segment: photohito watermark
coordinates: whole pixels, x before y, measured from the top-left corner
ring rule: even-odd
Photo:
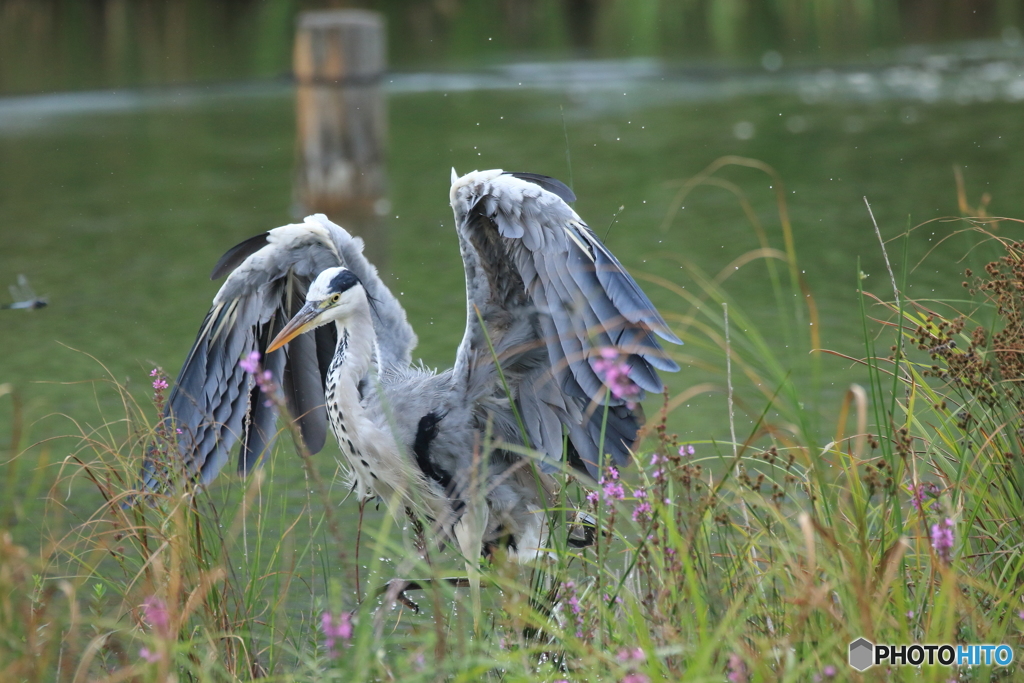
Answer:
[[[872,643],[864,638],[858,638],[849,644],[849,665],[860,672],[876,665],[898,666],[902,665],[919,666],[923,664],[949,666],[1007,666],[1013,661],[1014,655],[1013,649],[1008,645],[978,644],[967,645],[933,644],[888,645]]]

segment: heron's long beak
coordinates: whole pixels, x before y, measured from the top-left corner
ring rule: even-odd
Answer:
[[[318,305],[308,301],[285,326],[272,341],[265,352],[270,353],[278,349],[299,335],[317,327],[317,320],[322,312]]]

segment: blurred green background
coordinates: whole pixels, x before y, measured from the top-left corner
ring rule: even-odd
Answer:
[[[391,65],[403,70],[470,68],[522,59],[542,60],[649,57],[724,65],[755,65],[767,50],[776,50],[793,63],[812,64],[839,59],[871,62],[884,58],[884,51],[909,45],[998,38],[1008,29],[1020,29],[1024,23],[1024,4],[1017,0],[385,0],[361,2],[301,0],[1,0],[0,5],[0,92],[22,93],[239,79],[281,75],[289,72],[294,18],[301,10],[340,7],[364,7],[382,12],[388,19]]]

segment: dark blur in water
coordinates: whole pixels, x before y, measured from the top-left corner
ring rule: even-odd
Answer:
[[[993,214],[1024,217],[1024,56],[1019,33],[995,22],[978,30],[992,39],[922,47],[891,45],[868,60],[831,62],[769,49],[737,58],[737,66],[671,61],[659,50],[629,50],[610,38],[592,41],[589,50],[616,59],[496,63],[485,43],[498,40],[505,58],[516,51],[515,26],[502,34],[495,11],[479,9],[482,30],[438,31],[446,44],[431,51],[413,26],[391,18],[396,66],[404,68],[389,79],[391,208],[373,242],[373,256],[401,298],[420,337],[420,354],[429,365],[449,365],[465,321],[463,276],[447,201],[449,172],[498,167],[547,173],[571,182],[579,199],[575,207],[634,274],[659,276],[692,290],[675,257],[686,257],[712,275],[758,244],[737,200],[722,188],[702,188],[691,195],[666,232],[661,231],[676,186],[725,154],[757,158],[775,167],[784,179],[801,265],[821,315],[823,346],[862,356],[863,340],[855,293],[858,258],[869,289],[888,297],[888,279],[862,198],[869,197],[886,237],[925,220],[958,213],[952,167],[962,167],[971,203],[989,192]],[[36,311],[0,311],[0,384],[11,381],[25,399],[30,441],[75,430],[58,412],[90,424],[118,417],[120,408],[112,393],[73,383],[105,376],[101,363],[144,402],[154,364],[175,375],[218,284],[206,277],[221,252],[245,237],[290,221],[294,126],[292,86],[281,79],[151,90],[39,95],[0,99],[0,286],[24,273],[51,306]],[[61,61],[64,72],[44,78],[40,67],[0,60],[3,89],[21,92],[202,79],[237,81],[241,76],[277,74],[288,65],[290,18],[300,3],[227,3],[218,20],[222,35],[196,25],[207,5],[190,2],[175,26],[184,44],[168,48],[169,32],[150,45],[136,36],[112,35],[120,13],[156,12],[162,3],[103,3],[104,49],[139,50],[136,60],[93,54],[96,17],[65,3],[38,4],[0,1],[0,36],[11,41],[10,18],[35,20],[90,59]],[[966,237],[946,241],[912,274],[910,296],[959,297]],[[781,345],[763,264],[739,270],[727,286],[737,305]],[[672,416],[672,428],[688,439],[726,438],[724,396],[705,392]],[[769,179],[753,171],[730,168],[721,175],[744,189],[776,248],[783,247]],[[824,402],[834,407],[850,382],[865,380],[861,370],[826,356]],[[955,228],[938,222],[919,233],[908,249],[912,266]],[[707,380],[722,384],[721,375],[692,366],[669,380],[674,392]],[[233,49],[252,30],[275,46],[272,57]],[[676,295],[649,283],[645,287],[670,317],[684,311]],[[579,49],[566,35],[537,47],[556,56],[578,56]],[[11,427],[6,397],[0,404],[0,444]],[[452,3],[461,13],[444,25],[462,27],[474,5]],[[66,441],[46,445],[58,461],[71,448]],[[446,69],[411,72],[420,57]],[[135,74],[122,65],[164,64]],[[427,4],[408,3],[408,18]],[[525,34],[544,35],[541,21]],[[711,46],[704,57],[729,53]]]
[[[59,0],[0,0],[0,93],[25,93],[233,80],[284,75],[290,71],[291,43],[295,16],[302,10],[329,7],[363,7],[383,12],[388,22],[391,65],[403,71],[466,68],[528,60],[654,58],[747,66],[757,64],[766,51],[778,51],[789,63],[814,65],[839,60],[865,62],[884,60],[889,51],[909,45],[998,38],[1024,28],[1024,4],[1019,0],[973,0],[967,3],[924,0],[792,0],[783,3],[748,0],[688,0],[682,3],[653,0]]]

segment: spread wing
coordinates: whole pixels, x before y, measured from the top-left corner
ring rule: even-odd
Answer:
[[[656,371],[678,371],[678,365],[666,355],[656,337],[674,344],[681,343],[634,280],[567,203],[575,196],[558,180],[532,174],[511,174],[497,170],[471,173],[453,180],[451,197],[467,278],[468,319],[456,366],[457,376],[470,376],[488,353],[488,339],[499,354],[532,446],[545,454],[544,468],[555,469],[562,460],[563,425],[571,444],[568,462],[598,477],[604,404],[609,405],[603,450],[617,463],[626,463],[642,417],[633,405],[647,392],[660,392],[663,385]],[[629,367],[632,395],[613,396],[606,385],[607,373],[601,373],[602,350],[611,348]]]
[[[291,413],[296,416],[305,445],[315,454],[324,446],[328,424],[324,395],[325,376],[335,350],[336,330],[331,324],[294,339],[286,347],[268,355],[264,352],[277,332],[303,304],[309,284],[326,268],[344,265],[359,278],[373,302],[374,327],[378,337],[381,363],[386,367],[407,367],[417,339],[400,304],[380,279],[375,268],[362,254],[363,242],[319,214],[305,218],[305,223],[283,226],[248,239],[228,251],[216,265],[211,277],[228,276],[215,298],[169,396],[164,417],[165,440],[178,446],[150,449],[143,466],[143,487],[148,490],[160,489],[169,475],[207,483],[227,464],[231,448],[240,441],[238,469],[247,473],[268,451],[276,433],[277,407],[263,396],[253,377],[240,368],[239,361],[254,351],[260,352],[263,368],[271,371]]]

